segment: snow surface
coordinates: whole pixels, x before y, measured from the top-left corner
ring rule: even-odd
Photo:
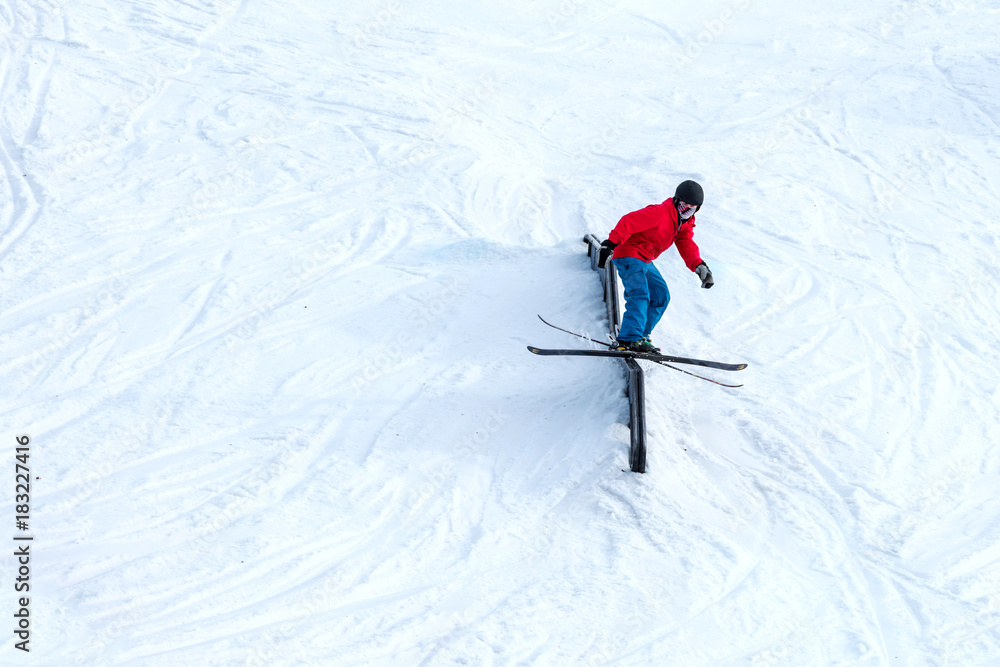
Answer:
[[[3,665],[1000,665],[1000,344],[998,211],[1000,207],[1000,8],[984,0],[877,2],[558,0],[496,2],[201,0],[0,0],[3,46],[0,70],[0,324],[6,542],[0,566]],[[708,196],[695,234],[717,283],[704,291],[671,249],[658,261],[674,299],[653,339],[669,353],[751,363],[730,391],[656,366],[647,375],[648,473],[627,473],[627,400],[617,360],[539,358],[524,349],[582,344],[537,322],[536,312],[565,327],[605,332],[598,276],[589,270],[582,235],[605,236],[622,214],[666,198],[685,177],[702,181]],[[31,654],[14,649],[14,437],[31,437]]]

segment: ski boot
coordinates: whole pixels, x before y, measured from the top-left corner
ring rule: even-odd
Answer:
[[[654,346],[647,338],[634,341],[624,341],[618,340],[612,344],[611,349],[618,351],[626,351],[647,354],[657,354],[661,351]]]

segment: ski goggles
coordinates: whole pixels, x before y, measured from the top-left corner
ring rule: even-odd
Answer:
[[[681,219],[686,220],[690,218],[697,211],[698,207],[693,205],[688,204],[682,201],[678,201],[678,211]]]

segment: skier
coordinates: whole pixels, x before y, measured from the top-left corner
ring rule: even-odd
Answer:
[[[693,238],[695,215],[704,201],[703,188],[696,181],[686,180],[677,186],[674,196],[660,204],[651,205],[623,216],[604,242],[599,255],[599,267],[604,268],[609,254],[625,288],[626,308],[614,349],[648,353],[660,353],[650,340],[650,334],[661,318],[670,300],[670,293],[664,280],[652,261],[672,245],[676,246],[687,267],[697,275],[705,289],[714,286],[713,275],[701,257],[699,249]]]

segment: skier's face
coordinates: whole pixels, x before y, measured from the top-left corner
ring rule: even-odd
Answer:
[[[678,201],[678,211],[681,219],[686,220],[690,218],[696,212],[698,207],[687,203],[683,201]]]

